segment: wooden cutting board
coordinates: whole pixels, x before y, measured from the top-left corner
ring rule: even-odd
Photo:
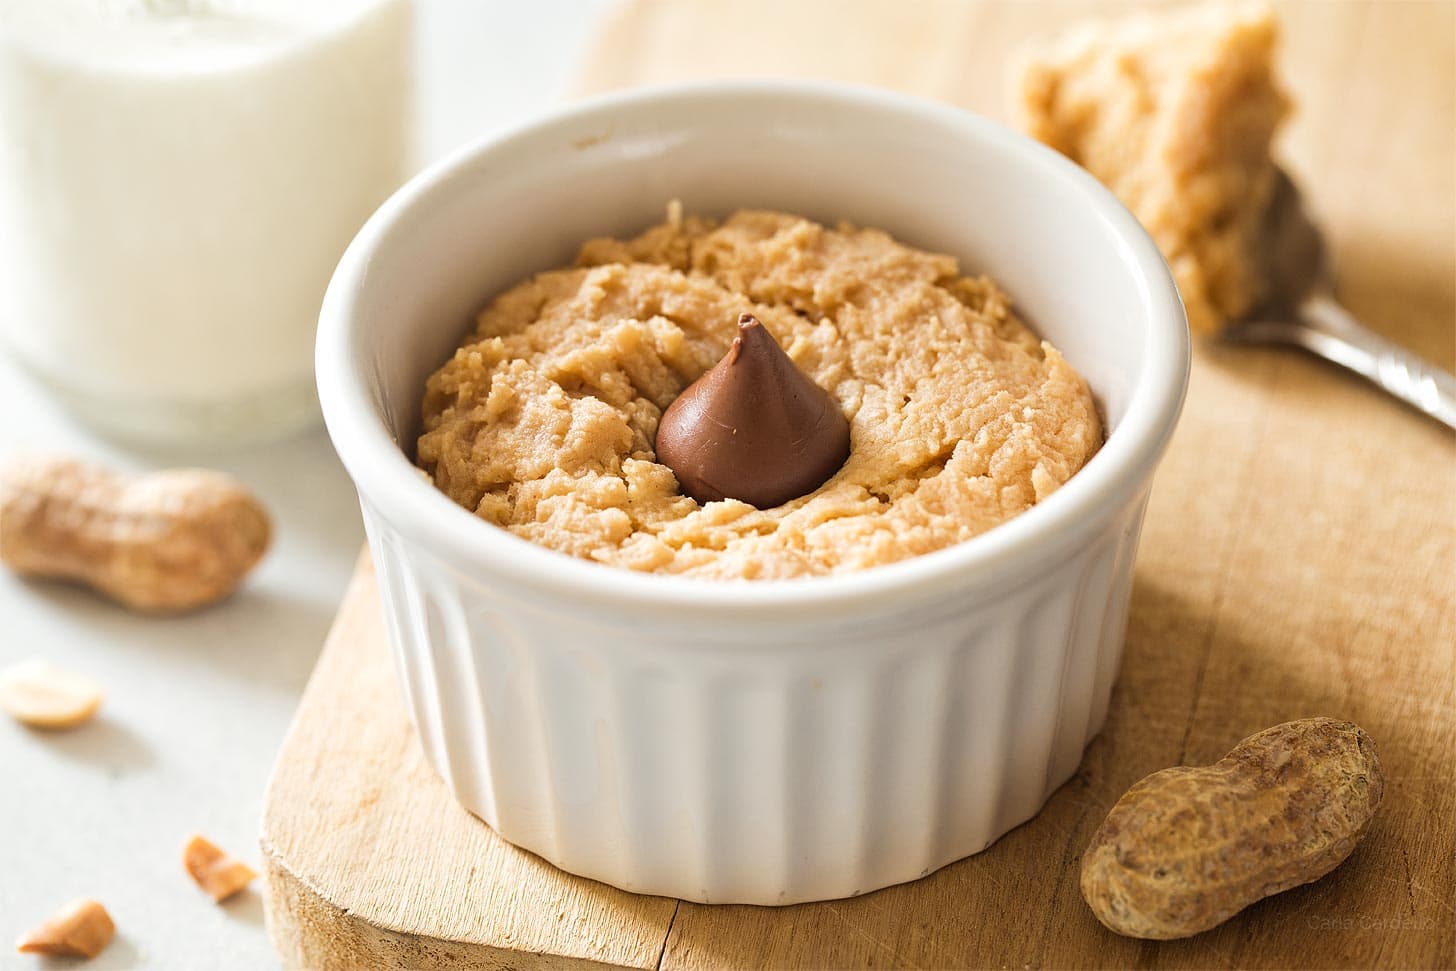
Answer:
[[[1199,346],[1185,416],[1156,482],[1138,566],[1125,660],[1106,727],[1075,776],[1037,817],[982,853],[915,883],[849,900],[779,909],[700,905],[634,895],[566,875],[505,843],[455,804],[423,760],[405,715],[387,656],[373,572],[362,563],[279,758],[263,824],[272,934],[289,968],[625,967],[629,968],[1071,966],[1441,967],[1456,964],[1456,443],[1450,433],[1326,365],[1291,351]],[[1451,369],[1456,345],[1456,5],[1449,3],[1307,3],[1283,5],[1285,77],[1300,105],[1283,151],[1330,231],[1344,300],[1375,328]],[[1384,807],[1363,846],[1331,877],[1256,905],[1217,930],[1179,943],[1134,942],[1104,931],[1079,898],[1076,862],[1089,836],[1119,794],[1143,774],[1171,764],[1212,762],[1244,735],[1280,721],[1322,713],[1357,720],[1377,738],[1390,778]],[[787,73],[876,83],[1002,116],[1004,54],[1015,43],[1107,4],[880,2],[629,2],[610,17],[584,64],[583,91],[694,77]]]

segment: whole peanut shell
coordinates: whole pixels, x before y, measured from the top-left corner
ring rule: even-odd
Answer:
[[[1116,933],[1139,938],[1168,939],[1184,937],[1212,928],[1258,900],[1324,876],[1344,860],[1362,838],[1383,796],[1384,774],[1371,737],[1351,722],[1313,718],[1281,724],[1248,737],[1213,766],[1168,768],[1145,777],[1123,795],[1093,837],[1082,859],[1081,893],[1100,921]]]
[[[126,475],[92,464],[64,458],[36,457],[13,461],[0,474],[0,561],[23,575],[81,582],[138,611],[171,612],[193,609],[226,597],[261,558],[270,541],[270,521],[256,498],[237,481],[222,473],[203,469],[172,469],[139,476]]]

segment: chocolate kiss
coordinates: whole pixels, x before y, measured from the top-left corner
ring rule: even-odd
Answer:
[[[833,397],[800,371],[756,318],[746,313],[739,317],[737,338],[724,358],[683,392],[662,415],[655,444],[658,460],[674,472],[683,491],[702,504],[732,497],[761,509],[773,507],[813,491],[839,469],[850,453],[850,425]]]

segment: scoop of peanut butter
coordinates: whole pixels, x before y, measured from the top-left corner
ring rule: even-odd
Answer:
[[[835,398],[800,371],[758,319],[744,312],[739,319],[737,336],[724,358],[689,387],[663,412],[655,443],[658,461],[673,470],[684,493],[701,503],[733,498],[764,510],[812,492],[835,474],[850,454],[850,427]]]

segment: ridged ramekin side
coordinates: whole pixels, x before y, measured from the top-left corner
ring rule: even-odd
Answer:
[[[509,840],[573,872],[629,889],[701,901],[781,904],[854,895],[918,877],[982,849],[1033,814],[1074,771],[1103,718],[1121,650],[1143,495],[1053,567],[987,604],[973,589],[936,610],[849,626],[828,615],[813,631],[764,635],[633,616],[579,615],[568,602],[548,607],[515,599],[485,578],[457,568],[405,538],[364,503],[392,642],[410,711],[428,758],[461,802]]]
[[[1032,814],[1076,767],[1087,739],[1102,724],[1118,663],[1142,501],[1181,407],[1190,362],[1187,327],[1167,265],[1135,219],[1084,171],[1042,145],[946,105],[831,84],[768,80],[723,82],[609,95],[480,142],[414,179],[372,217],[341,260],[321,310],[317,361],[320,397],[332,439],[361,494],[403,691],[425,752],[460,801],[512,840],[571,870],[623,886],[701,900],[777,903],[841,896],[912,878],[981,848]],[[422,385],[489,294],[565,257],[568,242],[639,227],[659,215],[665,186],[677,186],[706,213],[755,204],[846,217],[958,254],[1008,287],[1097,392],[1111,431],[1100,453],[1046,503],[976,541],[885,568],[803,584],[710,584],[632,574],[571,560],[475,522],[434,488],[409,461]]]

